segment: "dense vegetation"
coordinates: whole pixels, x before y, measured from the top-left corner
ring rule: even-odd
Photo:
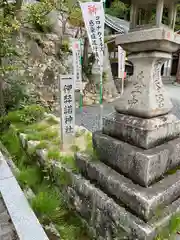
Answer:
[[[72,240],[76,239],[81,240],[91,240],[87,235],[85,226],[75,214],[75,212],[67,204],[59,186],[55,183],[54,178],[50,177],[50,167],[51,161],[55,160],[55,159],[69,167],[74,171],[76,171],[74,163],[74,158],[71,156],[62,156],[60,153],[60,140],[58,135],[58,131],[53,131],[52,126],[57,126],[57,130],[60,123],[51,117],[45,117],[45,108],[36,105],[32,105],[19,110],[11,112],[5,117],[1,118],[1,122],[6,122],[10,123],[9,129],[1,132],[0,139],[11,155],[12,160],[18,168],[16,175],[18,181],[22,189],[27,193],[28,199],[35,213],[51,240],[55,240],[59,239],[66,240]],[[27,135],[27,139],[39,141],[38,145],[27,152],[22,146],[19,136],[22,132]],[[48,150],[47,158],[45,166],[39,165],[35,153],[36,149],[46,149]],[[58,181],[61,186],[68,184],[67,175],[61,170],[58,175]],[[73,146],[73,151],[77,151],[77,146]],[[5,151],[1,144],[0,145],[1,151]]]

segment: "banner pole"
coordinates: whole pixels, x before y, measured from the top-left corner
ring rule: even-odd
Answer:
[[[102,62],[100,62],[100,96],[99,100],[100,108],[100,129],[102,129],[103,125],[103,63],[104,53],[102,53]],[[103,7],[105,11],[105,4],[106,0],[103,0]]]
[[[100,77],[100,97],[99,101],[100,107],[100,129],[102,129],[103,121],[103,68],[101,68]]]
[[[80,97],[79,106],[81,118],[81,124],[83,127],[83,88],[82,83],[81,81],[80,93]],[[82,52],[82,39],[80,39],[80,45],[81,53],[80,57],[81,71],[82,78],[83,76],[82,72],[83,74],[83,68],[82,70],[83,65]]]

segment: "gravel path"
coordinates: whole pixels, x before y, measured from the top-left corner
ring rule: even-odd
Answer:
[[[93,106],[84,107],[83,112],[83,114],[80,113],[79,109],[76,110],[76,124],[78,125],[82,125],[88,129],[89,130],[93,132],[99,129],[100,108],[99,105],[91,105]],[[174,107],[173,107],[172,111],[180,120],[180,100],[178,99],[173,98],[172,100],[171,98]],[[104,106],[103,112],[103,116],[107,116],[109,114],[114,111],[114,103],[105,103]]]

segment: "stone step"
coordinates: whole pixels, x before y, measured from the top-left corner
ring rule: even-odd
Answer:
[[[174,139],[180,135],[180,121],[175,115],[171,113],[161,116],[150,118],[142,118],[134,116],[131,116],[115,112],[110,114],[103,119],[103,128],[102,132],[112,137],[114,137],[120,140],[125,141],[135,146],[145,149],[149,149],[157,146],[167,141]],[[152,111],[156,112],[156,108]]]
[[[95,234],[97,240],[123,239],[134,240],[153,240],[156,234],[160,231],[162,227],[168,226],[170,220],[173,214],[180,213],[180,199],[175,201],[170,205],[164,209],[164,211],[155,218],[146,223],[123,207],[118,204],[110,197],[101,190],[98,187],[91,183],[79,174],[72,174],[72,184],[67,186],[63,194],[68,198],[70,204],[77,212],[85,222],[88,226],[91,231]],[[62,165],[58,163],[53,165],[53,174],[57,174],[62,171]]]
[[[2,201],[1,200],[0,198],[0,214],[5,211],[5,207]]]
[[[93,144],[94,148],[97,153],[100,160],[113,168],[117,171],[127,176],[134,181],[134,182],[146,187],[150,185],[157,180],[164,174],[169,170],[177,167],[180,163],[180,138],[175,139],[165,143],[157,147],[147,150],[142,149],[129,144],[106,135],[99,131],[93,133]]]
[[[166,206],[170,204],[177,199],[180,195],[180,170],[175,173],[175,174],[167,176],[162,180],[158,182],[151,187],[145,188],[139,185],[135,184],[129,179],[118,173],[103,163],[99,161],[93,161],[92,157],[85,154],[77,153],[76,158],[77,167],[79,168],[83,175],[99,186],[106,194],[113,197],[116,201],[121,203],[127,207],[130,211],[134,213],[145,221],[148,221],[161,210]]]
[[[66,199],[72,209],[76,210],[76,211],[82,219],[84,223],[88,226],[88,228],[94,235],[97,240],[123,239],[134,240],[153,240],[155,236],[163,227],[167,227],[171,218],[173,214],[180,214],[180,199],[175,201],[163,210],[159,215],[147,222],[147,223],[135,215],[128,211],[128,209],[120,205],[96,186],[80,174],[75,173],[60,162],[52,161],[49,167],[54,180],[59,187],[61,192]],[[37,150],[39,164],[43,166],[46,162],[46,152],[43,150]],[[63,179],[66,178],[68,182],[65,184],[61,182],[62,179],[61,174],[62,172]]]
[[[6,222],[10,221],[10,218],[8,213],[5,209],[4,212],[0,213],[0,224],[2,222]]]
[[[9,223],[6,223],[2,224],[1,222],[0,227],[0,240],[7,240],[5,239],[10,240],[14,240],[15,234],[14,230],[13,225]]]

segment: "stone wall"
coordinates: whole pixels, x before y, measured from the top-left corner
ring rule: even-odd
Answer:
[[[28,91],[33,91],[37,93],[39,101],[40,101],[53,107],[57,106],[59,94],[58,89],[59,84],[58,82],[60,74],[66,74],[70,71],[69,66],[69,52],[66,50],[62,50],[62,43],[61,39],[58,35],[53,33],[49,34],[45,34],[37,32],[31,28],[23,28],[16,41],[16,45],[20,50],[22,55],[22,45],[24,48],[24,53],[21,57],[21,70],[18,72],[21,76],[27,83],[27,87]]]

